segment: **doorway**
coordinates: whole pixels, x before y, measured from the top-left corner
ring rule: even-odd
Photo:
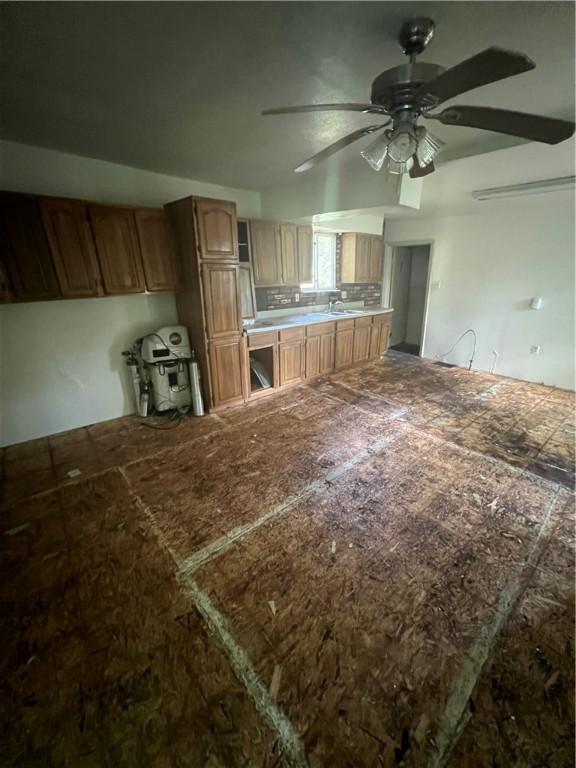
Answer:
[[[422,350],[425,312],[430,261],[430,244],[398,246],[392,249],[392,266],[390,289],[390,306],[394,308],[391,327],[390,348],[400,351],[419,356]]]

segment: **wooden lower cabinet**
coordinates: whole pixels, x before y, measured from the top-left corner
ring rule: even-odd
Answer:
[[[210,341],[209,346],[210,370],[212,382],[212,393],[213,407],[218,407],[242,401],[244,397],[243,370],[244,350],[244,343],[242,337],[224,340]]]
[[[374,359],[378,358],[388,350],[391,325],[390,319],[382,320],[378,315],[374,319],[374,323],[371,329],[370,346],[369,358]]]
[[[306,338],[306,348],[305,375],[307,379],[317,376],[320,372],[320,361],[321,341],[322,337],[318,336]]]
[[[369,358],[371,335],[372,326],[361,327],[355,328],[354,333],[353,356],[353,362],[356,363],[368,360]]]
[[[353,363],[354,337],[355,330],[351,327],[350,329],[337,331],[335,339],[335,366],[336,370],[349,366]]]
[[[334,369],[334,358],[335,334],[328,334],[320,337],[320,350],[319,373],[322,374],[326,374],[330,372]]]
[[[298,382],[302,380],[304,375],[304,341],[296,341],[294,342],[281,342],[278,347],[279,361],[279,383],[280,387],[287,386]]]

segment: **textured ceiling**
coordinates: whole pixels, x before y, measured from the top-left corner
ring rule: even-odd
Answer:
[[[488,46],[497,45],[523,51],[537,62],[537,70],[459,97],[459,103],[491,105],[571,118],[574,110],[574,4],[561,2],[471,2],[161,3],[72,3],[10,3],[2,5],[2,41],[0,66],[1,136],[10,140],[52,148],[173,175],[251,189],[261,189],[289,182],[293,166],[354,128],[374,121],[374,117],[342,113],[260,118],[263,108],[300,103],[367,100],[373,77],[404,60],[395,40],[400,23],[414,15],[431,15],[437,23],[437,35],[422,59],[448,67]],[[433,130],[450,144],[446,157],[465,156],[508,145],[515,141],[488,132],[435,125]],[[356,163],[359,146],[345,151]]]

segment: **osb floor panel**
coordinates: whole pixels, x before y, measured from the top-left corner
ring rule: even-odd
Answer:
[[[138,766],[218,768],[292,766],[366,768],[377,766],[569,768],[574,762],[574,394],[538,385],[433,364],[391,352],[386,358],[218,415],[186,420],[175,430],[152,430],[132,416],[4,449],[1,553],[0,766]]]

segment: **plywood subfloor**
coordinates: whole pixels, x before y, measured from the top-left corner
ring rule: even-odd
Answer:
[[[494,376],[450,369],[392,352],[386,358],[215,416],[188,420],[169,432],[147,429],[135,418],[122,419],[5,449],[3,457],[0,624],[4,652],[0,663],[1,765],[26,766],[186,766],[216,768],[291,766],[370,768],[374,766],[535,766],[568,767],[574,764],[574,399],[571,393]]]

